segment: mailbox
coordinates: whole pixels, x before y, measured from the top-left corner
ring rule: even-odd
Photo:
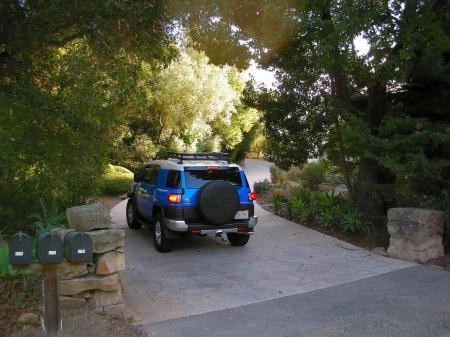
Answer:
[[[92,240],[88,234],[81,232],[70,232],[65,235],[64,240],[64,256],[68,261],[73,262],[92,262],[93,258],[93,247]]]
[[[56,233],[46,232],[38,236],[37,242],[37,246],[38,256],[40,263],[45,264],[57,264],[63,262],[63,243],[60,237]]]
[[[21,232],[14,234],[11,238],[8,243],[9,253],[9,263],[12,265],[28,265],[32,263],[32,242],[29,236],[24,233]]]

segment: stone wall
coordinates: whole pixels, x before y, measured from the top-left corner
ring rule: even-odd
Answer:
[[[125,231],[118,229],[111,229],[111,221],[108,208],[102,204],[97,204],[73,207],[67,210],[67,217],[70,229],[62,230],[58,232],[62,239],[66,233],[74,230],[86,232],[91,238],[93,242],[94,261],[90,263],[70,263],[66,261],[58,266],[60,303],[62,310],[83,309],[90,309],[116,317],[123,317],[124,302],[122,292],[122,286],[120,276],[120,272],[125,270],[124,243]]]
[[[387,252],[389,256],[413,262],[423,263],[429,260],[444,255],[444,250],[442,236],[444,228],[445,217],[445,213],[441,211],[413,208],[393,208],[388,211],[388,230],[390,234],[390,245]]]

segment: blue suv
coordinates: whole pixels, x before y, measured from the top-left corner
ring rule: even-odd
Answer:
[[[134,181],[128,194],[128,200],[126,210],[126,217],[128,225],[131,229],[139,229],[144,223],[151,226],[156,249],[160,252],[167,252],[171,250],[172,239],[178,238],[186,235],[196,235],[203,236],[212,234],[227,240],[234,246],[243,246],[248,242],[257,222],[257,218],[254,214],[254,207],[253,202],[256,198],[256,194],[252,192],[244,172],[238,165],[229,163],[229,155],[225,153],[168,153],[153,160],[137,171],[134,176]]]

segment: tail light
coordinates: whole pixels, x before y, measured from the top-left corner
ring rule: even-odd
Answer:
[[[244,232],[248,232],[248,228],[243,227],[239,227],[238,230],[238,232],[242,232],[240,233]]]
[[[257,198],[257,196],[255,192],[250,192],[249,194],[248,192],[248,197],[249,201],[255,201]]]
[[[182,201],[182,196],[183,195],[179,194],[172,193],[167,196],[167,200],[171,203],[181,203]]]

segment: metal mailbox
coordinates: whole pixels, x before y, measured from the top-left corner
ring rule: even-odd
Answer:
[[[60,237],[56,233],[46,232],[38,236],[37,242],[37,246],[38,256],[40,263],[45,264],[57,264],[63,262],[63,243]]]
[[[11,238],[8,243],[9,253],[9,264],[14,265],[28,265],[32,263],[32,242],[29,236],[24,233],[21,232],[14,234]]]
[[[93,246],[91,237],[87,234],[82,232],[70,232],[65,235],[64,240],[64,256],[68,261],[73,262],[92,262],[93,258]]]

